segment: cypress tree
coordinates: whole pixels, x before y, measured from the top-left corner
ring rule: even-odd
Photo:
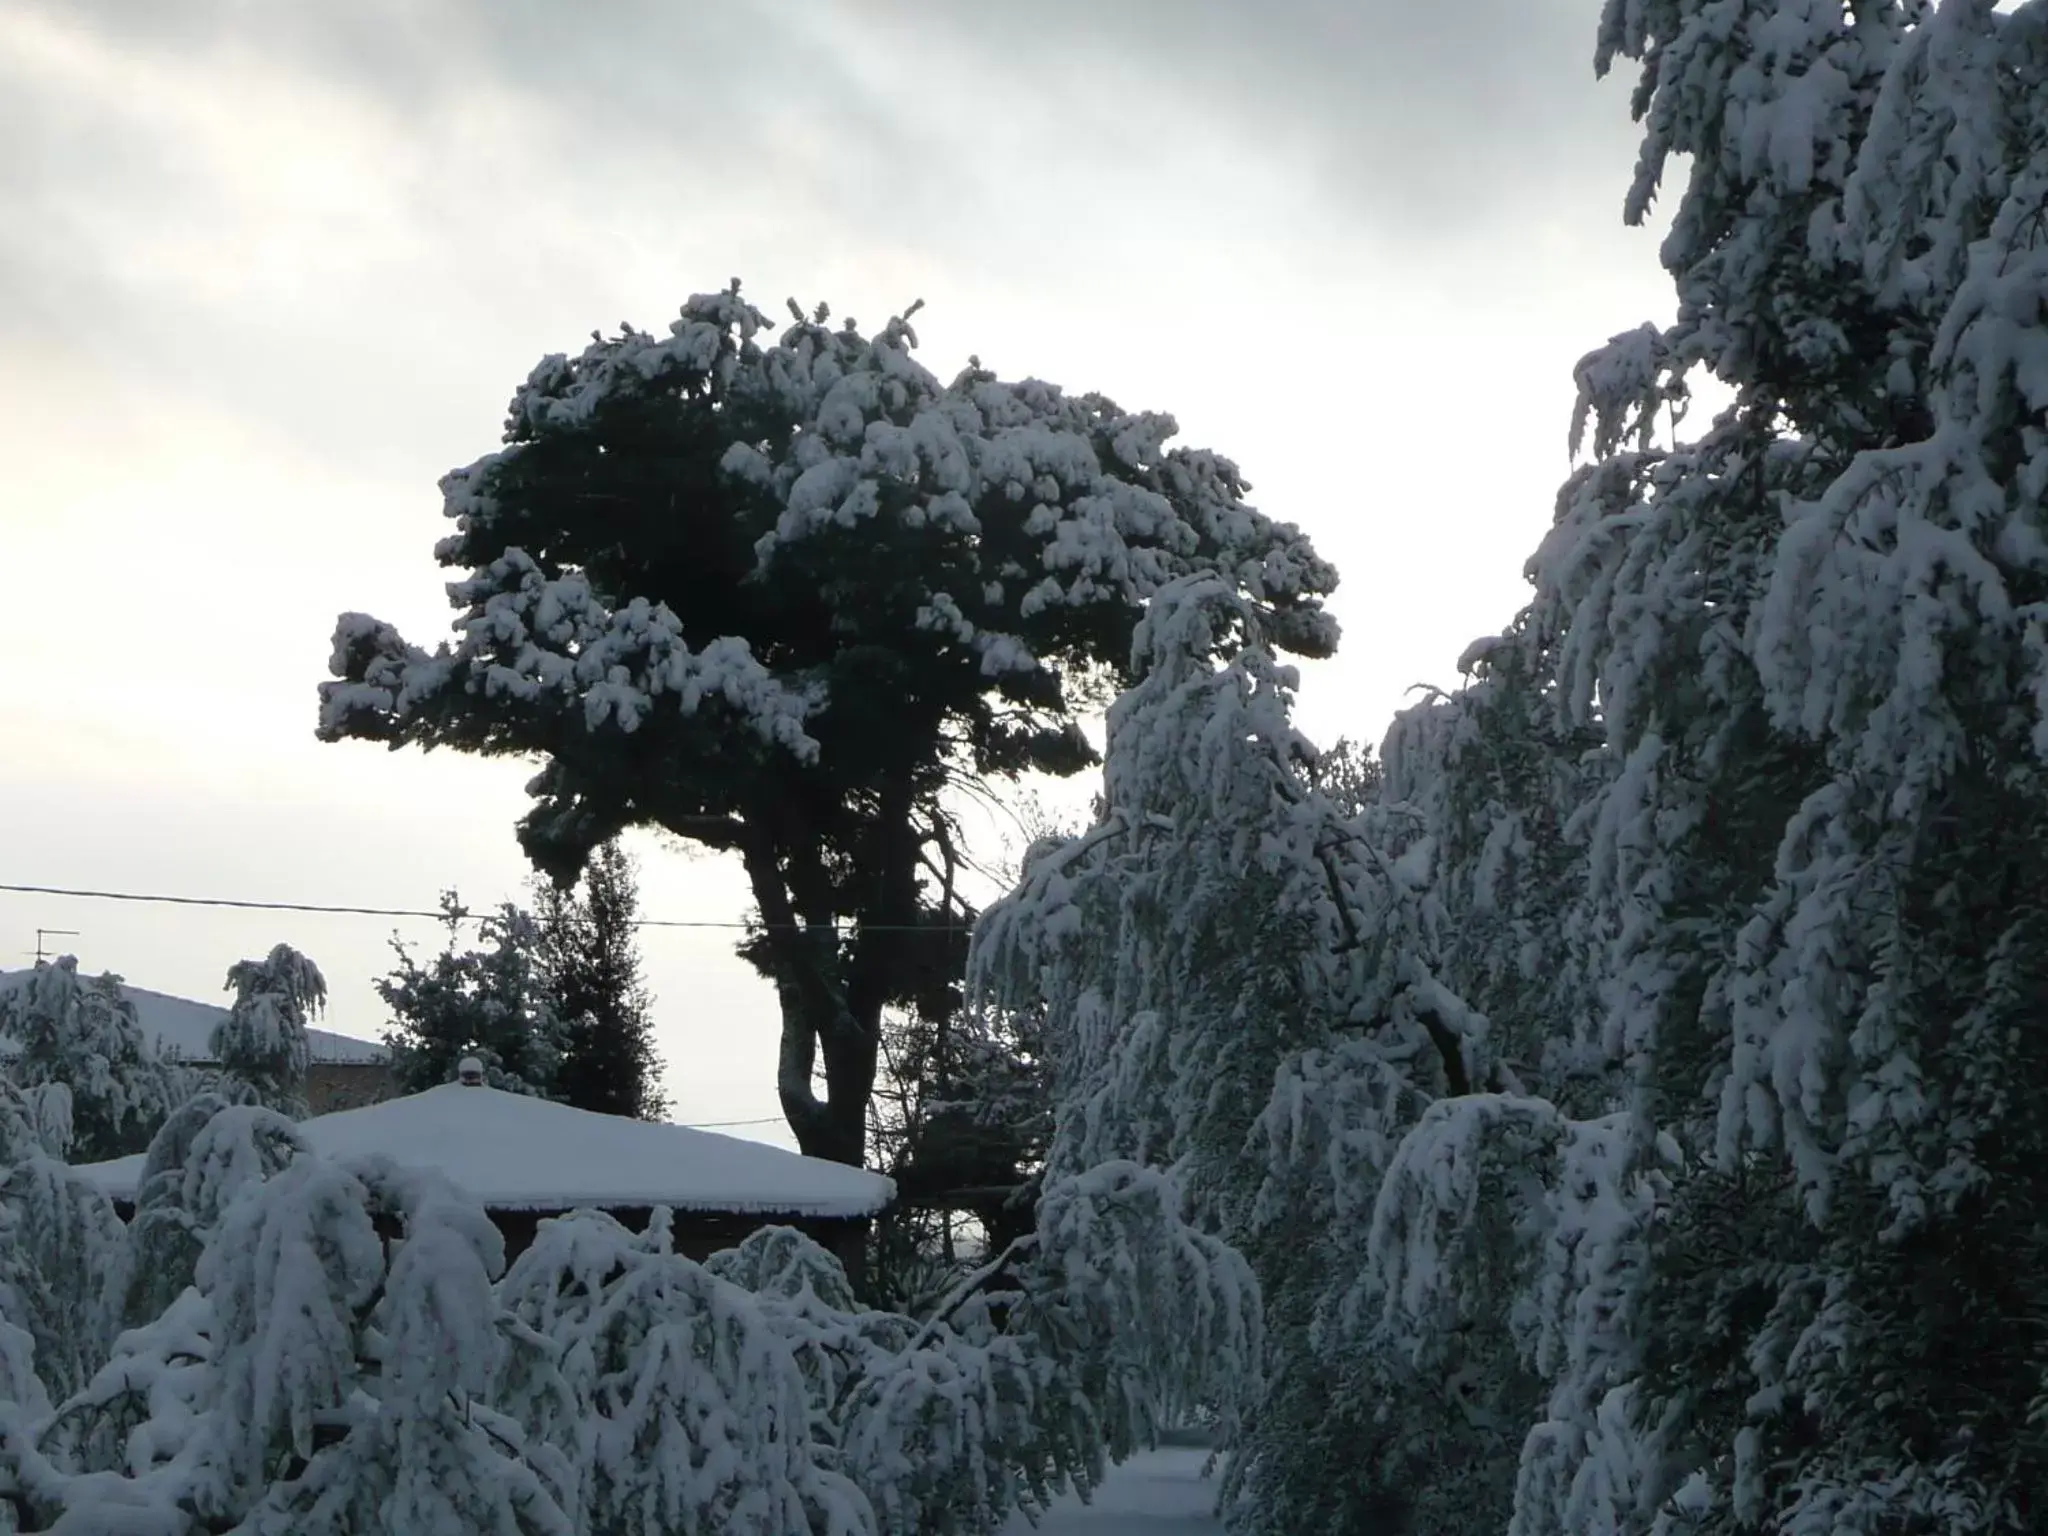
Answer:
[[[652,1042],[651,1002],[642,977],[635,935],[639,902],[634,858],[615,840],[600,847],[587,865],[580,888],[564,891],[545,881],[536,882],[541,966],[564,1029],[563,1059],[554,1081],[552,1096],[583,1109],[644,1119],[660,1119],[668,1108],[660,1084],[661,1062]]]

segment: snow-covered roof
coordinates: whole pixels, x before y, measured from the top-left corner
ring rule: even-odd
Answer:
[[[592,1206],[614,1208],[665,1205],[681,1210],[840,1218],[872,1215],[894,1199],[894,1181],[871,1172],[801,1155],[767,1144],[685,1127],[607,1115],[488,1087],[448,1084],[413,1095],[308,1119],[299,1127],[316,1153],[340,1158],[382,1153],[401,1163],[435,1169],[492,1209],[551,1211]],[[77,1169],[116,1200],[132,1199],[145,1160],[139,1155]]]
[[[141,1029],[160,1055],[173,1055],[192,1063],[212,1060],[210,1040],[213,1027],[228,1015],[225,1007],[171,996],[124,983],[123,992],[134,1003]],[[307,1032],[314,1062],[326,1064],[383,1062],[389,1053],[382,1044],[310,1027]],[[34,973],[31,969],[0,973],[0,994],[26,984]],[[15,1043],[0,1036],[0,1054],[13,1054]]]

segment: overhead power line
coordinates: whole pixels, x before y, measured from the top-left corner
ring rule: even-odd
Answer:
[[[374,916],[442,918],[445,914],[426,910],[385,907],[351,906],[121,892],[9,883],[0,885],[0,890],[13,893],[126,902],[164,904],[200,907],[311,912]]]
[[[72,898],[216,908],[350,915],[445,919],[446,913],[436,910],[199,897],[109,891],[0,882],[0,892]],[[747,925],[733,920],[671,920],[649,919],[635,922],[640,927],[738,929]],[[783,1123],[785,1116],[772,1115],[720,1121],[683,1123],[683,1129],[719,1129]],[[75,934],[76,930],[38,929],[39,940],[46,935]],[[462,914],[472,919],[483,914]]]
[[[126,892],[0,882],[0,892],[66,898],[207,908],[446,920],[446,911],[382,906],[331,904]],[[635,919],[634,927],[644,928],[737,930],[765,926],[732,919]],[[962,922],[919,924],[847,924],[874,932],[925,932],[948,928],[966,930],[973,925]],[[490,914],[463,910],[458,915],[461,920],[477,921]]]

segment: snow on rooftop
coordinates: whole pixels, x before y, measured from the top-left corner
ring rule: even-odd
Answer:
[[[228,1015],[225,1007],[166,995],[124,983],[123,992],[135,1005],[139,1023],[159,1055],[177,1057],[190,1063],[212,1060],[210,1040],[213,1027]],[[321,1064],[371,1063],[384,1061],[388,1054],[383,1044],[310,1027],[307,1032],[313,1061]],[[25,985],[34,971],[0,972],[0,993]],[[0,1054],[11,1054],[15,1043],[0,1037]]]
[[[491,1209],[551,1211],[591,1206],[615,1208],[666,1205],[676,1209],[840,1218],[872,1215],[894,1199],[894,1182],[881,1175],[717,1133],[596,1113],[528,1096],[460,1083],[304,1121],[300,1128],[316,1153],[343,1158],[382,1153],[403,1164],[436,1169]],[[116,1200],[132,1200],[145,1159],[139,1155],[77,1169]]]

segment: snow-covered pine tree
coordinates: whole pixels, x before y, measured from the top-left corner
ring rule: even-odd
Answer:
[[[118,1226],[100,1197],[105,1253],[57,1271],[49,1211],[10,1186],[0,1231],[0,1360],[14,1394],[0,1412],[0,1490],[29,1529],[113,1532],[439,1530],[517,1535],[695,1529],[861,1536],[877,1531],[989,1536],[1014,1509],[1038,1509],[1069,1478],[1083,1487],[1177,1406],[1226,1403],[1257,1354],[1255,1289],[1232,1252],[1179,1222],[1177,1191],[1155,1173],[1098,1168],[1049,1192],[1042,1231],[984,1276],[1015,1287],[969,1286],[926,1322],[861,1307],[836,1259],[796,1232],[773,1228],[705,1267],[673,1253],[663,1212],[638,1236],[590,1211],[552,1222],[495,1289],[502,1241],[482,1211],[434,1178],[372,1159],[345,1164],[311,1155],[293,1123],[272,1111],[201,1095],[171,1119],[152,1147],[143,1179],[134,1257],[162,1273],[127,1294],[171,1299],[106,1349],[110,1320],[55,1315],[90,1289],[73,1275],[123,1277]],[[59,1186],[69,1179],[16,1114],[8,1142]],[[55,1406],[36,1367],[42,1353],[59,1388]]]
[[[1299,771],[1310,753],[1287,717],[1294,675],[1256,641],[1257,612],[1223,582],[1195,579],[1157,594],[1135,640],[1142,679],[1110,709],[1102,816],[1080,837],[1035,848],[1016,894],[984,917],[975,934],[975,980],[984,998],[999,1009],[1043,1012],[1059,1122],[1048,1157],[1052,1172],[1071,1174],[1111,1159],[1185,1163],[1195,1211],[1210,1219],[1228,1202],[1248,1203],[1259,1176],[1243,1135],[1266,1097],[1274,1064],[1296,1046],[1324,1036],[1322,973],[1289,963],[1305,949],[1331,954],[1343,937],[1316,817],[1328,809],[1305,794]],[[1264,945],[1245,941],[1247,922],[1269,925]]]
[[[292,1122],[257,1106],[228,1106],[217,1095],[200,1093],[175,1112],[152,1143],[123,1264],[104,1264],[111,1281],[125,1277],[126,1323],[101,1367],[62,1398],[54,1413],[29,1415],[13,1447],[33,1505],[47,1512],[70,1508],[75,1525],[101,1519],[116,1529],[143,1529],[159,1518],[173,1530],[195,1502],[215,1426],[217,1330],[213,1303],[194,1288],[198,1258],[219,1229],[222,1214],[235,1195],[277,1172],[305,1149]]]
[[[18,1048],[4,1063],[5,1076],[23,1091],[60,1090],[69,1100],[63,1115],[50,1104],[43,1123],[52,1128],[68,1123],[69,1133],[61,1154],[80,1164],[125,1155],[145,1148],[171,1107],[184,1096],[182,1075],[157,1059],[118,976],[82,977],[72,955],[39,964],[26,982],[0,995],[0,1029]]]
[[[214,1362],[205,1404],[206,1426],[188,1497],[203,1515],[232,1524],[265,1503],[288,1504],[314,1486],[329,1507],[328,1521],[355,1516],[368,1529],[389,1486],[388,1469],[364,1453],[378,1411],[364,1334],[386,1278],[385,1238],[377,1229],[372,1192],[356,1174],[335,1161],[296,1156],[280,1171],[231,1201],[197,1268],[197,1289],[208,1305]]]
[[[1072,1471],[1086,1484],[1088,1462],[1075,1456],[1075,1436],[1059,1432],[1067,1418],[1088,1412],[1081,1394],[1045,1390],[1060,1374],[1060,1366],[996,1322],[994,1293],[974,1281],[1003,1278],[996,1270],[968,1279],[923,1322],[903,1313],[867,1307],[858,1301],[837,1259],[793,1228],[765,1228],[707,1262],[707,1269],[755,1294],[766,1319],[791,1351],[806,1386],[815,1455],[859,1488],[883,1536],[987,1536],[1018,1507],[1036,1507]],[[1063,1421],[1047,1433],[1048,1408]]]
[[[483,1210],[435,1177],[374,1159],[349,1164],[303,1156],[234,1200],[199,1266],[199,1291],[211,1307],[216,1365],[205,1405],[208,1432],[183,1470],[190,1482],[180,1501],[251,1536],[390,1529],[489,1533],[493,1536],[565,1536],[573,1529],[548,1479],[525,1452],[515,1425],[489,1408],[502,1348],[491,1284],[503,1261],[502,1240]]]
[[[1528,1448],[1517,1530],[1805,1531],[2025,1530],[2048,1474],[2037,1306],[2007,1281],[2043,1263],[2044,1135],[2028,1109],[2048,1061],[2026,1020],[2048,999],[2048,930],[2034,869],[2048,847],[2048,691],[2044,279],[2041,208],[2047,14],[2039,4],[1610,0],[1601,25],[1601,61],[1641,59],[1645,148],[1629,214],[1639,218],[1675,156],[1688,178],[1664,258],[1680,289],[1678,322],[1617,338],[1578,373],[1595,458],[1560,495],[1558,526],[1531,567],[1537,596],[1493,668],[1519,668],[1556,708],[1555,742],[1596,732],[1599,759],[1559,826],[1584,842],[1584,879],[1556,944],[1568,988],[1593,987],[1601,1055],[1626,1075],[1625,1113],[1574,1124],[1560,1144],[1550,1210],[1585,1227],[1569,1248],[1545,1240],[1556,1393]],[[1657,448],[1651,430],[1699,369],[1733,390],[1734,403],[1699,437]],[[1528,995],[1568,1054],[1592,1038],[1549,984]],[[1525,895],[1510,920],[1543,928],[1543,908]]]
[[[205,1092],[188,1099],[165,1121],[145,1155],[127,1235],[130,1256],[122,1315],[128,1327],[141,1327],[166,1312],[178,1295],[195,1281],[200,1257],[216,1232],[231,1200],[250,1184],[272,1177],[308,1149],[289,1118],[259,1105],[233,1106],[219,1093]]]
[[[227,972],[227,986],[236,994],[227,1016],[213,1030],[210,1045],[228,1096],[239,1101],[260,1104],[296,1119],[306,1117],[305,1080],[311,1060],[307,1023],[324,1006],[327,993],[324,977],[308,958],[280,943],[263,958],[239,961]]]
[[[1524,1417],[1500,1426],[1521,1443],[1512,1499],[1514,1533],[1622,1528],[1636,1492],[1635,1441],[1627,1422],[1642,1351],[1645,1240],[1669,1184],[1671,1148],[1628,1113],[1636,1084],[1602,1002],[1619,919],[1607,902],[1587,899],[1590,860],[1610,853],[1615,829],[1587,816],[1614,773],[1599,728],[1560,709],[1554,655],[1526,612],[1504,633],[1475,643],[1461,660],[1465,686],[1399,716],[1385,746],[1389,796],[1413,807],[1432,830],[1441,977],[1488,1017],[1497,1093],[1438,1103],[1391,1149],[1367,1247],[1374,1271],[1351,1305],[1372,1299],[1385,1339],[1420,1359],[1474,1332],[1462,1312],[1476,1305],[1510,1326],[1494,1340],[1535,1388]]]
[[[1237,1254],[1181,1219],[1179,1192],[1162,1175],[1127,1164],[1108,1164],[1050,1184],[1038,1206],[1038,1228],[954,1288],[923,1321],[859,1305],[836,1259],[794,1230],[766,1229],[706,1266],[753,1290],[763,1315],[794,1355],[808,1394],[815,1454],[861,1489],[886,1536],[990,1536],[1014,1512],[1038,1513],[1063,1487],[1093,1488],[1106,1464],[1149,1440],[1159,1426],[1196,1405],[1230,1412],[1256,1372],[1260,1341],[1256,1286]]]
[[[840,1392],[876,1351],[899,1353],[915,1334],[918,1325],[908,1316],[872,1309],[860,1303],[843,1265],[835,1255],[795,1228],[771,1224],[756,1229],[734,1247],[711,1255],[704,1263],[706,1271],[755,1296],[795,1354],[810,1396],[813,1436],[829,1449],[837,1446],[839,1436],[830,1411],[844,1404]],[[855,1320],[849,1335],[861,1341],[849,1346],[848,1320]]]
[[[22,1404],[47,1393],[58,1398],[80,1386],[103,1362],[114,1338],[124,1236],[111,1204],[100,1191],[66,1167],[48,1149],[37,1102],[0,1081],[0,1358],[0,1369],[21,1380]]]
[[[393,1017],[384,1037],[391,1052],[393,1073],[408,1093],[451,1082],[462,1059],[473,1055],[482,1062],[489,1086],[549,1098],[562,1057],[564,1031],[541,968],[542,938],[532,915],[508,902],[479,919],[479,948],[460,949],[462,923],[469,917],[453,890],[441,897],[446,940],[441,953],[423,966],[400,940],[392,940],[398,966],[374,984]]]
[[[1239,1524],[1248,1531],[1342,1532],[1401,1519],[1417,1530],[1468,1530],[1507,1510],[1520,1434],[1513,1407],[1534,1393],[1498,1326],[1418,1365],[1386,1344],[1359,1293],[1376,1189],[1403,1135],[1434,1099],[1503,1085],[1487,1022],[1443,984],[1437,969],[1444,942],[1425,812],[1357,779],[1341,806],[1313,786],[1313,753],[1289,721],[1293,676],[1270,655],[1258,610],[1218,584],[1189,582],[1162,590],[1138,633],[1140,680],[1111,710],[1100,820],[1076,840],[1037,850],[1016,893],[990,912],[976,936],[977,978],[996,1007],[1042,1010],[1058,1114],[1050,1179],[1125,1157],[1169,1167],[1200,1220],[1249,1254],[1264,1291],[1269,1359],[1265,1388],[1246,1418],[1231,1479]]]
[[[484,1209],[434,1175],[373,1162],[354,1169],[373,1192],[375,1213],[398,1224],[403,1240],[390,1245],[382,1295],[372,1314],[377,1410],[373,1425],[358,1425],[333,1450],[335,1476],[324,1476],[317,1449],[294,1491],[274,1485],[250,1522],[251,1536],[285,1536],[328,1529],[341,1536],[365,1529],[489,1536],[582,1536],[565,1509],[557,1461],[528,1453],[516,1421],[491,1406],[505,1351],[493,1283],[504,1270],[504,1240]],[[351,1518],[329,1498],[330,1489],[362,1486],[365,1463],[387,1484],[372,1524]]]
[[[455,635],[431,653],[366,614],[342,615],[322,699],[321,735],[545,759],[520,840],[550,878],[571,880],[593,847],[643,823],[742,858],[761,927],[745,951],[775,982],[784,1017],[779,1094],[803,1151],[856,1165],[864,1159],[882,1013],[930,984],[935,952],[957,965],[938,886],[921,872],[954,845],[947,799],[962,779],[1081,770],[1092,758],[1078,718],[1129,653],[1128,638],[1152,593],[1175,577],[1207,571],[1266,605],[1278,645],[1327,655],[1338,635],[1321,602],[1337,577],[1296,528],[1253,509],[1236,464],[1174,443],[1175,420],[1036,380],[1004,381],[977,361],[948,383],[919,365],[909,311],[870,332],[799,308],[779,338],[734,284],[690,299],[661,335],[629,329],[541,361],[513,398],[503,446],[443,480]]]
[[[715,1530],[739,1536],[865,1536],[875,1528],[868,1503],[856,1487],[814,1455],[804,1378],[785,1338],[772,1326],[755,1297],[667,1247],[660,1222],[649,1237],[633,1234],[604,1213],[585,1211],[546,1222],[506,1276],[498,1294],[519,1341],[511,1357],[504,1402],[534,1444],[548,1447],[565,1465],[575,1530],[595,1536],[635,1536],[658,1530]]]

